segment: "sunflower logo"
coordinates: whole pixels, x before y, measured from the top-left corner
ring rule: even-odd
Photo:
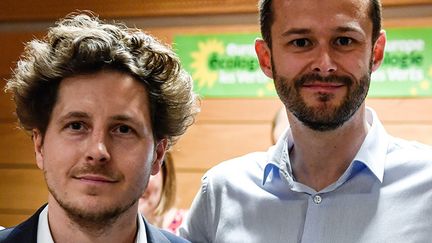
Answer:
[[[209,88],[213,86],[218,78],[218,74],[216,70],[211,70],[208,65],[210,56],[216,54],[223,55],[225,52],[225,48],[223,42],[219,40],[213,39],[206,40],[208,41],[198,43],[198,49],[196,52],[192,52],[191,55],[193,61],[190,67],[194,70],[192,74],[193,79],[197,82],[199,88],[205,87],[205,86],[209,87]]]

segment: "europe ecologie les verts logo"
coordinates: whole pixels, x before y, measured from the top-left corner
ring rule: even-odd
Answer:
[[[184,36],[176,38],[176,44],[177,50],[182,60],[183,64],[190,73],[194,81],[195,89],[199,94],[205,97],[262,97],[277,96],[272,81],[262,73],[257,60],[253,45],[256,35],[253,34],[249,35],[234,36],[226,35],[188,36],[188,40],[183,39]]]

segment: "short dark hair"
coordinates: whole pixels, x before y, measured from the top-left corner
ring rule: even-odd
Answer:
[[[269,47],[271,48],[272,44],[271,33],[271,27],[273,23],[274,19],[272,3],[272,0],[259,0],[259,16],[260,28],[262,37]],[[380,0],[370,0],[369,16],[373,24],[372,37],[372,43],[375,43],[379,36],[382,26],[381,21],[382,23],[382,8]]]
[[[146,88],[149,98],[153,135],[157,140],[165,138],[169,139],[169,145],[173,144],[178,136],[182,135],[194,121],[194,117],[199,110],[197,102],[197,97],[192,90],[192,80],[189,74],[181,67],[180,60],[172,50],[150,35],[136,28],[131,28],[119,23],[109,24],[100,20],[90,12],[72,13],[58,21],[55,26],[50,28],[46,36],[40,40],[33,40],[27,43],[23,54],[6,86],[6,91],[12,92],[16,106],[16,113],[22,127],[29,132],[33,129],[38,129],[44,137],[51,115],[56,102],[59,85],[63,79],[82,74],[89,74],[104,70],[115,70],[131,75],[136,79]]]

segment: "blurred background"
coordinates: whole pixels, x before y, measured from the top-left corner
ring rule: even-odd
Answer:
[[[201,110],[196,122],[171,150],[177,174],[177,207],[188,208],[200,185],[200,178],[206,170],[220,162],[249,152],[266,150],[271,144],[271,126],[273,118],[282,105],[276,96],[271,81],[260,75],[252,49],[253,39],[260,36],[257,15],[257,0],[103,0],[71,0],[67,1],[49,0],[1,0],[0,5],[0,86],[2,90],[23,48],[23,43],[33,38],[42,36],[55,20],[75,10],[91,10],[106,20],[114,19],[144,30],[173,46],[180,56],[184,65],[194,78],[196,90],[202,97]],[[367,104],[375,109],[390,134],[412,140],[432,144],[432,48],[432,0],[383,0],[384,28],[388,30],[389,39],[392,43],[383,70],[375,76]],[[0,92],[0,226],[13,226],[28,217],[47,200],[47,192],[42,173],[35,166],[33,148],[30,136],[19,130],[13,113],[14,109],[10,95]]]

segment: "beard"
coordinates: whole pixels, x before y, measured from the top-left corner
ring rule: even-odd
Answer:
[[[56,190],[54,186],[52,186],[45,170],[44,173],[47,186],[50,193],[56,201],[64,210],[70,219],[81,228],[88,232],[91,232],[96,235],[101,235],[108,230],[119,217],[136,203],[137,203],[146,186],[147,186],[148,180],[141,187],[135,186],[128,197],[124,197],[121,201],[121,203],[114,203],[112,206],[102,205],[96,210],[93,208],[78,205],[77,203],[66,198],[63,193]],[[87,165],[72,171],[72,174],[87,173],[91,173],[105,175],[111,178],[123,178],[123,176],[107,169],[102,165]]]
[[[348,76],[331,75],[324,77],[318,74],[314,73],[305,74],[291,80],[286,77],[278,75],[276,71],[273,72],[276,90],[281,100],[290,112],[303,124],[313,130],[318,131],[331,131],[341,126],[352,117],[362,104],[366,98],[370,83],[371,67],[370,65],[368,72],[363,75],[359,80],[354,80]],[[338,106],[334,106],[327,102],[333,98],[333,94],[317,92],[318,100],[323,104],[318,107],[312,107],[307,105],[300,93],[300,90],[305,83],[313,82],[315,81],[326,83],[331,83],[335,82],[343,84],[347,87],[347,92]]]

